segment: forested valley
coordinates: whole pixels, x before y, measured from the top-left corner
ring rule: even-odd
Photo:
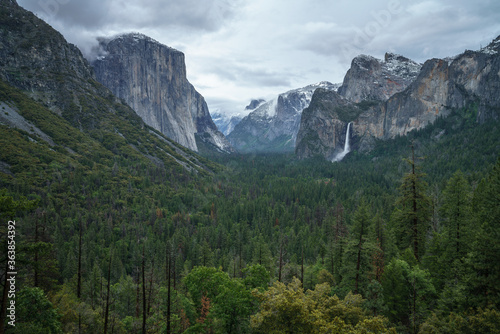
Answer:
[[[9,312],[2,313],[2,329],[9,333],[498,333],[500,326],[500,197],[499,122],[475,123],[475,106],[455,111],[426,128],[392,140],[378,142],[370,153],[351,152],[342,162],[331,163],[323,159],[297,160],[292,154],[232,155],[195,159],[206,168],[201,170],[175,165],[156,164],[137,152],[151,150],[149,142],[132,141],[136,152],[117,135],[67,135],[73,131],[42,106],[5,85],[1,93],[25,115],[32,109],[42,115],[36,124],[71,149],[66,149],[35,141],[25,132],[1,126],[0,148],[0,204],[2,249],[9,249],[14,239],[6,222],[15,220],[16,306],[16,326],[6,326]],[[2,310],[6,311],[8,253],[1,250]]]

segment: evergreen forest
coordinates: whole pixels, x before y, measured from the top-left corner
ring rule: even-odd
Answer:
[[[293,154],[197,155],[171,143],[163,144],[166,139],[141,123],[118,111],[112,125],[120,129],[109,133],[99,128],[83,132],[16,89],[1,82],[1,101],[11,101],[0,113],[16,111],[52,137],[54,146],[29,132],[0,125],[0,266],[2,298],[1,331],[7,333],[484,333],[500,333],[500,122],[476,123],[476,106],[451,111],[451,115],[407,136],[378,142],[370,153],[351,152],[340,162],[331,163],[321,158],[297,160]],[[9,276],[11,261],[15,261],[15,326],[9,326]],[[165,157],[161,162],[151,156],[153,151]],[[129,133],[126,141],[119,133]]]

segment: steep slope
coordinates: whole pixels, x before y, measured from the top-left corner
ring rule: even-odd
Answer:
[[[215,113],[211,113],[212,119],[214,123],[217,127],[219,131],[223,133],[226,137],[228,135],[241,120],[242,118],[238,116],[231,116],[223,114],[219,112],[213,112]]]
[[[386,53],[384,61],[365,55],[360,55],[352,60],[351,67],[346,74],[342,85],[338,90],[340,95],[354,102],[360,102],[366,100],[370,100],[385,101],[393,95],[406,89],[410,83],[414,81],[423,66],[405,57],[391,53]]]
[[[227,137],[234,129],[238,123],[240,123],[243,118],[252,112],[264,103],[265,103],[265,100],[261,99],[251,101],[249,105],[245,107],[245,108],[242,112],[235,115],[228,115],[218,112],[212,113],[212,118],[218,129]]]
[[[387,139],[405,135],[415,129],[421,129],[441,116],[445,117],[454,109],[468,109],[476,122],[483,122],[490,118],[498,118],[500,109],[500,58],[499,54],[500,36],[487,47],[478,51],[467,51],[451,59],[432,59],[425,62],[416,78],[410,83],[406,89],[393,95],[386,101],[371,102],[366,100],[358,103],[344,98],[338,94],[327,94],[320,92],[314,95],[309,109],[304,111],[295,151],[300,159],[320,155],[330,159],[343,148],[348,122],[352,122],[352,148],[363,151],[370,150],[373,146],[374,139]]]
[[[92,62],[98,80],[134,109],[144,122],[191,150],[198,151],[196,137],[213,145],[219,149],[228,152],[232,151],[231,146],[222,133],[218,131],[209,113],[207,104],[204,99],[187,80],[184,53],[168,47],[142,34],[130,33],[111,39],[101,39],[100,45],[105,55]]]
[[[0,76],[2,82],[2,93],[0,101],[6,109],[0,119],[2,135],[12,139],[11,145],[17,145],[16,140],[21,140],[23,136],[13,135],[13,131],[25,131],[35,144],[41,140],[51,146],[53,150],[83,165],[92,167],[93,163],[102,168],[111,168],[117,162],[140,163],[168,171],[179,168],[189,172],[204,173],[211,169],[212,164],[201,158],[152,129],[146,126],[130,107],[122,103],[105,87],[96,81],[93,70],[76,47],[66,42],[63,36],[33,14],[25,10],[14,1],[1,1],[0,6]],[[3,151],[2,159],[9,159],[8,165],[14,164],[16,155],[10,155],[8,151]]]
[[[322,88],[330,90],[334,90],[339,87],[326,81],[320,83],[311,85],[284,93],[273,99],[262,104],[242,120],[234,129],[228,137],[232,145],[238,150],[244,152],[252,152],[265,151],[284,152],[293,151],[303,109],[309,105],[314,91],[318,88]]]
[[[314,92],[310,105],[303,111],[299,130],[297,136],[297,143],[295,151],[296,155],[300,158],[307,158],[319,155],[323,156],[329,160],[333,160],[338,154],[342,152],[345,143],[348,123],[356,119],[365,112],[375,110],[380,103],[372,101],[364,101],[359,103],[355,103],[343,97],[337,92],[323,89],[319,89]]]

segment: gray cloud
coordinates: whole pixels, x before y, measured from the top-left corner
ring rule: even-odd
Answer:
[[[215,107],[234,111],[244,107],[252,97],[276,95],[287,90],[323,80],[341,82],[352,58],[362,53],[380,57],[387,51],[399,53],[421,62],[429,58],[452,56],[469,49],[476,49],[487,44],[500,33],[500,0],[386,0],[382,1],[364,0],[292,0],[155,0],[143,1],[121,0],[18,0],[19,4],[34,12],[58,30],[71,42],[77,44],[88,57],[91,53],[98,37],[133,31],[144,33],[165,44],[183,51],[186,55],[188,78],[205,97],[211,109],[213,103]]]
[[[250,86],[257,85],[263,87],[287,87],[291,84],[290,77],[286,74],[273,71],[272,69],[264,68],[256,64],[247,64],[243,65],[239,64],[226,64],[222,65],[213,65],[213,72],[223,80],[228,81],[237,81],[241,83],[245,86]]]
[[[481,41],[489,40],[500,33],[500,2],[494,1],[481,1],[477,2],[440,0],[411,2],[400,0],[393,0],[380,7],[365,10],[370,14],[363,20],[352,20],[350,24],[337,24],[333,16],[331,22],[316,23],[300,37],[298,46],[317,54],[325,56],[338,56],[341,62],[349,62],[352,57],[362,53],[380,55],[389,50],[405,54],[410,57],[423,61],[429,57],[450,56],[469,45],[476,39],[478,48]]]
[[[188,39],[191,35],[217,31],[233,18],[238,4],[241,0],[232,1],[228,0],[160,0],[138,1],[112,0],[89,0],[85,1],[75,0],[18,0],[20,5],[40,16],[58,30],[71,42],[78,45],[86,55],[90,55],[92,49],[97,43],[95,38],[102,35],[109,36],[119,33],[135,31],[148,33],[155,32],[161,35],[178,35]]]
[[[35,1],[19,0],[20,5],[38,14],[49,21],[60,21],[65,26],[77,26],[92,30],[115,26],[156,27],[167,27],[174,26],[194,30],[200,30],[213,31],[218,29],[225,21],[233,16],[237,2],[228,0],[166,0],[133,1],[115,0],[89,0],[85,1],[73,0],[41,0]]]

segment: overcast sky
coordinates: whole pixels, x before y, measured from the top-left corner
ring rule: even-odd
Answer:
[[[319,0],[87,0],[17,0],[20,5],[35,13],[64,35],[68,41],[77,45],[88,58],[98,36],[110,36],[127,32],[140,32],[185,53],[188,79],[205,98],[212,113],[218,110],[227,113],[241,112],[252,98],[270,98],[280,93],[321,81],[341,82],[353,57],[359,54],[368,54],[381,59],[388,50],[421,62],[429,58],[453,56],[467,49],[476,50],[485,45],[500,34],[500,1],[495,0]]]

